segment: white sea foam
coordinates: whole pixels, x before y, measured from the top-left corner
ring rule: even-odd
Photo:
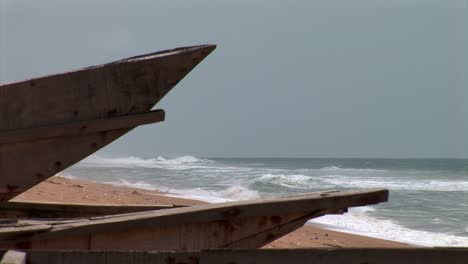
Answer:
[[[202,200],[213,203],[243,200],[256,199],[260,197],[257,191],[249,189],[248,187],[240,185],[235,185],[226,189],[218,191],[202,189],[200,188],[179,190],[177,189],[171,189],[171,193],[170,196],[177,197]]]
[[[132,156],[128,157],[117,158],[113,158],[103,157],[95,155],[91,155],[91,156],[85,159],[78,164],[82,166],[107,167],[130,168],[140,167],[145,168],[159,168],[173,170],[182,170],[196,168],[201,167],[202,169],[204,164],[212,163],[213,161],[206,159],[202,159],[191,156],[184,156],[170,159],[159,156],[156,158],[145,158],[147,159]]]
[[[234,185],[224,190],[217,192],[221,195],[220,196],[226,199],[233,200],[243,200],[256,199],[260,197],[258,192],[254,190],[252,190],[245,186],[241,185]]]
[[[148,183],[143,181],[138,181],[134,182],[128,181],[124,179],[117,180],[119,181],[104,182],[105,184],[109,184],[119,186],[124,186],[129,187],[142,189],[149,190],[156,190],[164,192],[166,192],[168,191],[163,188],[165,187],[159,187]]]
[[[356,172],[360,173],[365,172],[387,172],[387,170],[377,169],[364,169],[348,168],[344,168],[337,166],[326,166],[328,167],[323,167],[317,170],[317,171],[332,172]]]
[[[285,175],[283,174],[275,174],[267,173],[269,174],[265,174],[258,179],[257,180],[265,182],[267,182],[279,185],[292,188],[300,188],[309,187],[312,177],[304,175],[298,174]]]
[[[377,210],[373,207],[367,206],[368,207],[351,208],[349,212],[343,215],[327,215],[308,222],[324,225],[329,229],[384,239],[425,246],[448,246],[455,247],[468,246],[468,238],[440,233],[436,233],[419,230],[408,229],[390,220],[382,220],[369,216],[368,213]],[[125,180],[120,180],[117,182],[107,182],[116,185],[121,185],[151,190],[157,190],[170,193],[167,196],[201,200],[213,203],[241,200],[254,199],[259,198],[259,193],[245,186],[239,185],[235,185],[223,190],[209,190],[200,188],[188,189],[177,189],[153,185],[142,181],[132,182]]]
[[[243,200],[254,199],[259,198],[259,194],[257,191],[249,189],[248,187],[241,185],[234,185],[222,190],[209,190],[200,188],[186,189],[179,189],[162,186],[153,185],[143,181],[138,181],[134,182],[128,181],[124,179],[120,179],[119,181],[109,182],[104,183],[120,186],[125,186],[149,190],[155,190],[163,192],[166,192],[168,196],[200,200],[209,202],[214,203],[230,201]]]
[[[250,167],[258,164],[243,163],[235,161],[220,162],[189,156],[174,158],[158,157],[145,159],[136,157],[118,158],[107,158],[96,156],[91,156],[79,164],[86,173],[93,172],[94,167],[106,168],[109,172],[103,175],[101,179],[117,185],[122,185],[151,190],[169,192],[171,196],[202,200],[215,203],[236,200],[254,199],[260,196],[255,187],[260,191],[266,186],[258,183],[271,183],[276,185],[262,190],[271,194],[275,191],[277,195],[284,194],[290,188],[300,189],[304,192],[321,189],[365,188],[382,187],[403,192],[423,191],[468,192],[468,181],[463,177],[443,177],[430,171],[361,169],[343,168],[339,166],[330,166],[304,169],[300,168],[287,169],[262,167]],[[448,233],[438,233],[420,230],[414,230],[404,227],[395,221],[377,219],[372,215],[379,215],[379,207],[362,207],[354,209],[344,216],[329,215],[318,219],[313,222],[327,225],[330,228],[348,232],[415,244],[431,246],[468,246],[468,237],[455,236]],[[145,172],[144,176],[145,181],[141,181],[138,173],[140,169]],[[198,181],[196,186],[203,186],[203,188],[190,187],[194,178]],[[432,217],[432,222],[436,224],[442,220]],[[123,180],[113,181],[120,176]],[[158,184],[166,184],[173,187],[162,186]],[[154,172],[147,168],[155,168]],[[463,207],[459,205],[456,210]],[[132,170],[130,175],[128,169]]]
[[[450,181],[442,180],[416,179],[418,180],[411,179],[384,177],[354,177],[339,175],[329,175],[321,177],[321,181],[338,186],[345,186],[351,188],[373,188],[378,187],[387,188],[391,190],[423,191],[438,191],[442,192],[463,191],[468,191],[468,181],[458,180],[454,180]]]
[[[62,172],[59,173],[54,176],[58,176],[69,179],[73,180],[71,179],[76,179],[76,177],[71,174],[67,172],[62,171]]]
[[[462,247],[468,246],[468,237],[463,237],[439,233],[430,232],[419,230],[408,229],[390,220],[381,220],[368,216],[367,211],[369,207],[362,207],[358,208],[353,208],[347,213],[343,215],[328,215],[309,221],[311,223],[318,223],[324,225],[329,229],[374,237],[384,239],[419,245],[426,246],[439,246]]]
[[[168,189],[169,196],[176,197],[201,200],[212,203],[217,203],[222,202],[244,200],[255,199],[259,198],[259,194],[257,191],[249,189],[248,187],[240,185],[235,185],[225,189],[219,191],[202,189],[203,188],[185,189]]]
[[[306,188],[318,189],[322,188],[387,188],[391,190],[420,191],[428,191],[451,192],[468,191],[468,181],[464,180],[446,180],[399,178],[388,176],[386,177],[372,176],[365,177],[339,174],[334,174],[310,176],[298,174],[269,174],[264,175],[257,180],[262,181],[266,181],[275,184],[287,187],[307,189]]]

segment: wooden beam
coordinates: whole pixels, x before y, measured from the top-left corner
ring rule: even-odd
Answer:
[[[144,264],[151,263],[156,264],[179,263],[218,264],[273,264],[296,263],[333,264],[360,264],[364,263],[373,264],[414,264],[418,263],[431,264],[466,264],[468,259],[468,248],[416,248],[394,249],[362,248],[355,249],[262,249],[242,250],[238,249],[228,250],[211,250],[175,252],[171,251],[156,251],[150,252],[132,251],[26,251],[29,264],[61,264],[65,263],[72,264],[84,263],[95,264]]]
[[[214,204],[206,204],[183,208],[178,208],[171,210],[133,213],[120,216],[106,216],[98,218],[91,223],[81,224],[74,224],[57,228],[57,230],[63,231],[69,228],[75,229],[73,233],[90,233],[114,231],[121,230],[121,225],[128,226],[130,222],[138,223],[138,227],[145,227],[150,228],[157,224],[162,225],[172,224],[192,222],[199,222],[216,221],[251,216],[260,216],[279,215],[308,212],[308,213],[325,210],[338,210],[349,207],[369,205],[388,201],[388,190],[384,189],[363,189],[365,190],[341,191],[331,191],[317,192],[298,195],[275,198],[230,202]]]
[[[305,224],[309,219],[317,217],[322,216],[329,213],[334,213],[337,211],[331,210],[329,211],[318,211],[301,217],[284,224],[281,224],[272,228],[247,237],[241,239],[237,241],[232,242],[223,246],[223,248],[256,248],[260,245],[269,243],[297,229]]]
[[[19,222],[18,225],[8,223],[8,229],[0,228],[0,248],[42,249],[111,250],[185,250],[190,249],[197,250],[209,248],[236,247],[257,248],[299,227],[310,218],[321,216],[328,213],[340,212],[344,208],[374,204],[387,201],[388,195],[388,190],[380,189],[369,189],[352,191],[329,191],[312,193],[287,197],[191,206],[191,207],[133,213],[111,216],[107,216],[79,219],[71,221],[53,221]],[[35,224],[41,228],[33,228]]]
[[[121,205],[89,204],[68,204],[47,202],[37,203],[39,202],[13,201],[7,201],[9,202],[0,203],[0,218],[8,219],[11,218],[15,219],[20,218],[73,218],[97,216],[111,215],[129,213],[156,210],[175,208],[181,207],[185,207],[188,205]]]
[[[80,121],[76,121],[64,124],[44,126],[40,127],[16,129],[14,130],[0,131],[0,144],[24,143],[25,142],[52,138],[63,137],[80,136],[98,132],[105,131],[128,128],[132,128],[141,125],[164,121],[165,117],[165,112],[162,110],[149,111],[149,112],[133,114],[122,116],[105,118]]]
[[[417,263],[432,264],[458,264],[467,263],[468,259],[468,249],[442,248],[415,248],[395,249],[362,248],[358,249],[307,249],[253,250],[219,250],[202,252],[200,258],[200,264],[229,264],[234,263],[238,264],[245,263],[268,263],[272,264],[289,263],[339,264],[360,264],[364,263],[373,264],[413,264]]]

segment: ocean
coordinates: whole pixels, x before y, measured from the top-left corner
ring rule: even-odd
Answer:
[[[172,158],[163,157],[147,158],[134,157],[116,158],[103,157],[93,155],[60,174],[68,177],[173,193],[174,196],[194,198],[214,202],[251,199],[325,190],[340,190],[383,187],[390,190],[389,202],[372,206],[353,208],[345,215],[328,215],[310,221],[324,226],[330,229],[425,246],[446,246],[455,247],[468,246],[468,160],[464,159],[332,159],[300,158],[199,158],[191,156]]]

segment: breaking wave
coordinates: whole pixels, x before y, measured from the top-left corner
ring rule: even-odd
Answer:
[[[419,180],[409,179],[401,179],[379,177],[369,178],[359,178],[340,175],[325,176],[321,179],[323,182],[337,186],[346,186],[349,188],[387,188],[391,190],[420,191],[456,192],[463,191],[468,191],[468,181],[460,180],[451,180],[417,179]]]
[[[395,241],[423,246],[440,246],[463,247],[468,246],[468,237],[462,237],[448,234],[431,232],[406,228],[390,220],[377,219],[368,215],[376,211],[375,207],[369,206],[364,207],[351,208],[349,212],[343,215],[328,215],[308,221],[310,223],[322,225],[328,229]],[[109,184],[166,192],[168,196],[183,198],[200,200],[213,203],[253,199],[260,198],[259,192],[243,185],[234,185],[222,190],[210,190],[201,188],[185,189],[180,189],[154,185],[143,181],[137,181],[133,182],[122,179],[116,182],[106,182]],[[282,179],[276,175],[265,175],[264,178]],[[307,179],[301,175],[297,175],[296,180],[301,181]]]
[[[394,200],[385,207],[365,207],[353,209],[343,216],[330,215],[314,220],[313,223],[326,224],[327,228],[419,245],[438,246],[468,246],[468,228],[464,222],[467,207],[463,203],[464,195],[468,190],[467,171],[457,167],[453,169],[448,165],[446,170],[437,167],[411,166],[401,167],[381,166],[382,169],[368,168],[360,163],[352,164],[339,161],[316,161],[298,163],[298,161],[258,159],[206,159],[190,156],[171,158],[161,156],[153,158],[128,157],[122,158],[107,158],[94,155],[86,159],[66,173],[68,178],[90,179],[113,184],[166,192],[171,196],[201,200],[209,202],[219,202],[250,199],[329,189],[388,188],[393,195]],[[423,215],[429,215],[432,222],[426,225],[426,218],[415,215],[415,204],[425,205],[417,208]],[[447,204],[452,204],[455,200],[460,202],[447,210]],[[350,164],[348,169],[338,164]],[[442,217],[447,212],[451,213],[446,218]],[[410,196],[410,200],[403,199]]]
[[[309,221],[311,223],[318,223],[324,225],[329,229],[373,237],[383,239],[397,241],[417,245],[434,247],[435,246],[464,247],[468,246],[468,237],[462,237],[448,234],[431,232],[406,228],[398,224],[391,220],[385,220],[377,219],[368,215],[367,212],[374,207],[366,206],[368,207],[351,208],[349,212],[343,215],[328,215]]]
[[[197,165],[205,164],[213,162],[213,161],[206,159],[197,158],[192,156],[185,156],[174,158],[167,158],[160,156],[156,158],[141,158],[132,156],[128,157],[120,158],[113,158],[101,157],[96,155],[92,155],[80,162],[80,165],[85,166],[108,167],[135,168],[135,167],[152,168],[160,168],[178,170],[182,170],[191,168]]]
[[[468,181],[460,180],[420,179],[407,179],[387,177],[359,177],[347,175],[319,175],[313,176],[298,174],[274,174],[268,173],[255,180],[261,182],[266,182],[280,186],[291,188],[304,189],[317,189],[336,188],[340,189],[347,188],[387,188],[391,190],[406,191],[427,191],[450,192],[468,191]]]
[[[155,191],[168,192],[167,188],[165,189],[164,187],[160,187],[147,183],[143,181],[138,181],[134,182],[128,181],[124,179],[121,179],[117,181],[105,182],[103,183],[118,186],[122,186],[136,188],[142,189]]]
[[[243,200],[256,199],[260,197],[259,193],[257,191],[249,189],[247,186],[241,185],[234,185],[222,190],[210,190],[201,188],[185,189],[172,188],[164,186],[159,186],[155,185],[142,181],[131,182],[124,179],[120,179],[119,181],[107,182],[104,183],[120,186],[124,186],[137,188],[149,190],[153,190],[160,191],[165,193],[169,196],[183,198],[200,200],[213,203],[222,202]]]
[[[262,176],[257,181],[273,183],[274,184],[292,188],[298,188],[309,187],[312,179],[312,177],[304,175],[296,174],[289,175],[279,174],[271,174],[269,173]]]
[[[365,172],[387,172],[387,170],[377,169],[364,169],[348,168],[344,168],[337,166],[329,166],[318,169],[318,171],[331,172],[356,172],[360,173]]]

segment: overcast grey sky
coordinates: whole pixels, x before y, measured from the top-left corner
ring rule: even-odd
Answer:
[[[208,43],[218,44],[218,48],[170,93],[157,106],[166,110],[166,122],[139,128],[106,148],[101,154],[121,156],[168,156],[191,155],[205,157],[419,157],[468,157],[468,83],[467,79],[468,43],[468,1],[398,0],[365,0],[282,1],[278,0],[120,1],[102,1],[0,0],[0,83],[8,82],[108,62],[125,57],[180,46]]]

